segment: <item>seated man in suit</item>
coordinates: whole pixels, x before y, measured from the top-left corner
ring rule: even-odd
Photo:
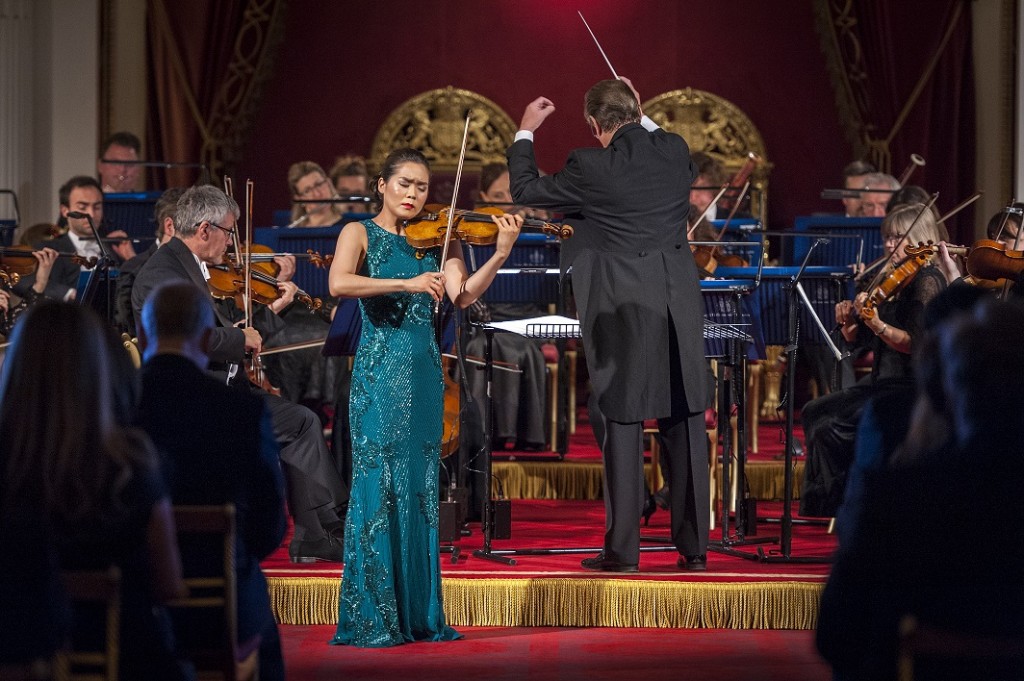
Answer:
[[[86,176],[74,176],[59,188],[59,207],[62,223],[67,226],[67,233],[54,239],[40,243],[35,247],[48,247],[60,253],[75,254],[85,257],[99,257],[102,252],[89,223],[89,218],[98,231],[103,220],[103,193],[96,179]],[[80,273],[90,268],[76,264],[69,258],[59,258],[54,264],[47,286],[43,292],[46,297],[61,300],[75,299]],[[111,250],[113,256],[124,260],[135,256],[130,242],[125,241],[121,244],[113,244]],[[21,278],[13,291],[23,297],[35,282],[35,274]],[[106,236],[127,236],[123,231],[115,231]]]
[[[279,638],[259,560],[276,550],[286,531],[283,482],[269,411],[258,397],[223,385],[205,373],[215,316],[207,296],[189,282],[173,282],[155,288],[144,304],[139,330],[144,352],[139,423],[161,452],[163,469],[174,504],[191,505],[234,503],[236,510],[236,536],[235,569],[237,580],[238,634],[243,642],[258,633],[261,637],[260,668],[261,678],[284,679],[284,672]],[[185,544],[180,547],[185,565],[192,561],[210,561],[210,554]]]
[[[293,562],[310,562],[316,560],[341,561],[344,526],[338,513],[347,502],[348,494],[325,443],[319,418],[306,408],[265,392],[251,383],[241,367],[247,352],[259,352],[266,334],[279,330],[283,323],[277,316],[291,301],[296,288],[292,282],[281,282],[282,297],[268,306],[255,306],[252,326],[241,328],[219,307],[214,307],[215,327],[210,334],[209,369],[219,382],[259,394],[269,408],[287,485],[288,507],[294,521],[295,531],[289,550]],[[157,250],[139,271],[132,289],[132,302],[136,317],[140,320],[143,305],[150,292],[159,285],[169,281],[189,282],[210,299],[207,277],[208,268],[221,262],[236,226],[239,212],[237,203],[214,186],[200,186],[188,189],[178,201],[175,222],[175,236]]]

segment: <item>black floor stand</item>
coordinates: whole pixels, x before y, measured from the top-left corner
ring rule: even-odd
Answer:
[[[745,472],[746,450],[746,401],[745,397],[746,375],[746,345],[740,338],[731,338],[727,344],[729,357],[721,360],[718,366],[719,399],[718,409],[719,417],[718,421],[722,439],[721,512],[720,519],[721,539],[709,542],[708,551],[755,561],[760,560],[760,554],[740,550],[736,547],[766,543],[777,543],[780,538],[771,536],[752,538],[746,536],[750,523],[756,523],[758,519],[747,517],[747,506],[743,503],[746,485]],[[735,521],[735,534],[730,531],[730,510],[732,443],[730,420],[731,411],[734,404],[737,410],[737,449],[736,467],[737,497]]]
[[[758,549],[759,559],[766,563],[798,563],[813,564],[834,562],[832,556],[793,556],[791,552],[792,548],[792,526],[794,522],[792,515],[793,488],[794,484],[793,458],[795,450],[794,421],[795,399],[795,376],[796,358],[799,339],[798,308],[799,303],[798,296],[805,300],[807,309],[827,338],[827,334],[806,297],[799,280],[815,248],[825,240],[819,239],[811,244],[800,268],[790,284],[788,291],[788,307],[787,314],[789,337],[789,343],[786,348],[787,362],[786,427],[786,440],[784,464],[784,499],[780,530],[780,546],[778,552],[765,553],[762,549]]]
[[[485,325],[483,329],[485,334],[485,350],[484,350],[486,389],[487,398],[485,403],[484,428],[485,433],[483,455],[484,485],[483,502],[481,512],[483,547],[473,552],[473,556],[509,565],[516,565],[515,560],[502,555],[507,552],[499,552],[492,550],[491,545],[494,527],[493,506],[490,491],[492,475],[493,404],[493,337],[496,329]]]

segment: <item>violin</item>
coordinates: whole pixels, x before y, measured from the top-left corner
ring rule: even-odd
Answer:
[[[861,319],[870,319],[877,315],[876,307],[897,294],[910,284],[922,268],[931,262],[934,257],[938,252],[938,245],[931,242],[927,242],[912,246],[905,246],[906,257],[887,274],[869,294],[860,312]],[[957,246],[946,246],[950,254],[962,254],[968,251],[965,247]]]
[[[244,261],[248,250],[250,262],[255,265],[259,264],[262,270],[266,266],[265,270],[271,277],[277,277],[280,272],[280,266],[273,260],[278,257],[292,256],[296,258],[309,260],[310,264],[317,268],[328,268],[333,260],[333,253],[323,256],[318,252],[308,248],[305,253],[284,253],[274,252],[270,247],[259,244],[254,244],[247,250],[243,245],[241,257]],[[236,258],[234,253],[229,252],[227,256],[234,265]]]
[[[967,272],[976,279],[993,281],[1006,280],[1015,280],[1024,270],[1024,251],[1008,249],[1003,243],[991,240],[979,240],[969,250],[966,261]]]
[[[10,247],[0,247],[0,283],[5,287],[9,287],[18,283],[22,277],[34,274],[38,266],[38,261],[33,254],[37,249],[26,246],[12,246]],[[72,262],[90,269],[95,267],[99,259],[95,257],[86,257],[70,253],[58,253],[58,257],[70,258]]]
[[[226,259],[224,263],[208,267],[210,277],[207,282],[211,295],[219,299],[234,299],[240,309],[245,309],[244,299],[246,284],[243,271]],[[253,268],[250,272],[249,283],[253,301],[268,306],[280,298],[282,294],[278,287],[279,280],[263,271]],[[312,311],[319,310],[322,306],[322,301],[299,289],[295,297]]]
[[[402,229],[410,246],[421,251],[443,245],[447,231],[450,212],[453,218],[452,225],[452,239],[457,239],[473,245],[491,245],[497,242],[498,226],[492,219],[492,215],[501,215],[505,212],[496,207],[483,207],[475,211],[459,209],[451,211],[449,207],[436,204],[428,204],[419,215],[407,221]],[[538,230],[565,240],[573,235],[573,228],[569,225],[556,225],[534,218],[524,218],[523,227]]]

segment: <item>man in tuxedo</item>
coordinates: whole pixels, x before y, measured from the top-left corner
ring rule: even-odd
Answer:
[[[627,79],[598,82],[585,96],[585,118],[602,148],[573,150],[564,169],[551,176],[539,176],[533,150],[533,134],[554,110],[553,102],[541,96],[527,107],[513,145],[507,150],[514,202],[571,214],[576,232],[568,248],[573,286],[581,321],[590,377],[606,425],[603,445],[607,526],[602,554],[581,562],[585,569],[631,572],[639,568],[639,522],[643,505],[643,464],[638,445],[644,419],[657,419],[671,464],[672,538],[681,555],[677,565],[690,570],[705,569],[709,527],[709,482],[704,418],[706,373],[702,336],[702,306],[696,269],[685,235],[690,187],[696,174],[684,139],[662,130],[640,111],[639,98]]]
[[[256,634],[261,636],[260,665],[261,678],[285,679],[279,637],[259,561],[273,552],[283,539],[287,524],[284,508],[284,484],[269,412],[259,397],[223,385],[205,373],[210,339],[214,330],[214,313],[207,295],[189,282],[173,282],[154,288],[144,304],[139,332],[144,355],[138,425],[149,435],[161,454],[164,474],[175,505],[209,505],[234,504],[236,511],[236,548],[234,566],[237,579],[238,640],[246,641]],[[222,560],[222,554],[184,543],[180,546],[184,564],[202,565]]]
[[[292,282],[281,282],[282,296],[270,306],[256,306],[252,326],[241,328],[219,306],[214,308],[216,324],[210,335],[209,370],[219,382],[260,394],[270,410],[287,486],[288,506],[296,529],[288,551],[294,562],[311,562],[315,560],[341,562],[344,525],[339,515],[347,502],[348,494],[325,443],[319,418],[306,408],[265,392],[252,385],[241,368],[246,352],[259,352],[266,334],[280,329],[283,323],[276,315],[292,301],[296,287]],[[138,320],[147,296],[156,286],[169,281],[187,281],[210,297],[207,276],[208,268],[221,262],[236,224],[239,211],[237,203],[214,186],[202,186],[189,188],[178,201],[174,237],[156,251],[139,271],[132,289],[132,303]]]
[[[87,258],[101,256],[101,249],[90,226],[89,221],[99,230],[103,220],[103,193],[96,179],[86,176],[76,176],[71,178],[59,188],[59,200],[60,222],[67,225],[67,232],[55,239],[37,244],[37,248],[47,247],[64,254],[76,254]],[[48,298],[69,301],[76,297],[80,273],[89,269],[74,262],[69,258],[57,258],[43,294]],[[131,243],[126,241],[111,247],[112,255],[123,260],[135,256]],[[23,297],[35,282],[35,274],[22,278],[14,288],[15,293]],[[127,236],[123,231],[117,230],[107,236]]]

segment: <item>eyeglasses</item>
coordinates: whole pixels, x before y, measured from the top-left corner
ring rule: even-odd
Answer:
[[[236,229],[231,229],[225,228],[211,221],[206,221],[209,225],[214,227],[227,233],[232,235],[236,233]],[[196,229],[202,225],[202,222],[195,224]]]
[[[299,190],[297,188],[297,196],[307,196],[311,194],[324,185],[328,184],[329,180],[326,178],[322,178],[321,180],[306,188],[307,189]]]

